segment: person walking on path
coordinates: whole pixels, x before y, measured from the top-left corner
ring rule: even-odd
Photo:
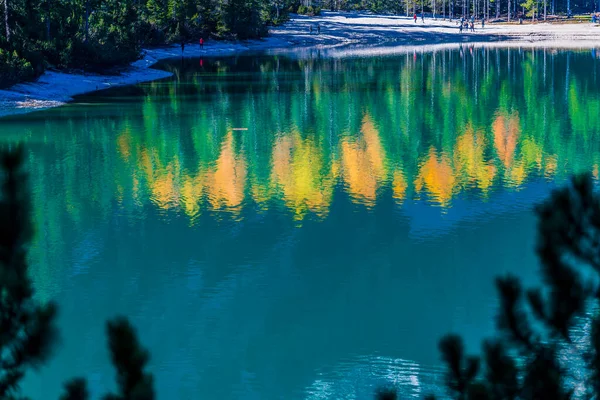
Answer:
[[[413,18],[415,23],[417,23],[417,15],[415,12]]]
[[[426,22],[424,20],[424,12],[422,12],[421,15],[422,23]]]
[[[313,27],[311,24],[309,27],[309,32],[312,36],[313,31]]]
[[[481,22],[481,26],[483,30],[485,26],[485,18],[482,18]]]
[[[459,32],[462,33],[463,31],[463,25],[462,21],[459,25]]]
[[[320,35],[320,29],[321,31],[320,25],[321,24],[317,24],[317,34]]]
[[[200,38],[199,42],[201,50],[202,48],[203,50],[204,42],[203,38]]]
[[[470,28],[471,26],[471,32],[475,32],[474,23],[475,22],[471,22]]]

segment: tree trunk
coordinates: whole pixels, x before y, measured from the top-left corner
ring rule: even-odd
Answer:
[[[508,11],[507,20],[509,22],[510,22],[511,10],[511,0],[508,0],[508,8],[507,13]]]
[[[500,0],[497,0],[496,3],[496,19],[499,19],[500,15]]]
[[[84,41],[86,44],[88,40],[89,24],[89,13],[90,15],[89,6],[89,0],[86,0],[86,8],[85,13],[86,11],[85,18],[85,32]]]
[[[548,20],[547,19],[547,0],[544,0],[544,21]]]
[[[11,43],[10,42],[10,37],[9,18],[9,13],[8,0],[4,0],[4,19],[6,36],[7,42]]]
[[[51,25],[51,9],[50,0],[46,0],[47,9],[46,22],[46,36],[47,40],[51,40],[51,35],[50,31]]]

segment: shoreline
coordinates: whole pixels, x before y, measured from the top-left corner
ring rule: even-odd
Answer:
[[[47,70],[36,82],[21,83],[0,91],[0,117],[21,114],[59,106],[72,101],[74,96],[114,87],[124,86],[171,77],[169,72],[151,68],[157,62],[165,59],[183,57],[209,57],[228,56],[251,51],[264,51],[268,54],[286,54],[301,57],[310,57],[316,55],[327,57],[381,56],[456,47],[471,45],[497,47],[525,47],[582,48],[600,48],[600,26],[589,23],[565,24],[539,23],[518,25],[514,24],[489,24],[482,30],[480,24],[474,33],[459,33],[456,21],[426,18],[425,23],[401,16],[374,15],[355,12],[323,12],[322,16],[311,17],[297,15],[282,26],[272,28],[268,38],[243,42],[207,42],[202,50],[198,44],[186,45],[183,55],[178,45],[143,50],[143,57],[117,75],[75,74]],[[309,27],[321,25],[321,35],[309,34]]]

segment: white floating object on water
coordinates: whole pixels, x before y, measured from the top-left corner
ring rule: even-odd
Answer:
[[[233,131],[246,131],[249,129],[247,128],[232,128]]]

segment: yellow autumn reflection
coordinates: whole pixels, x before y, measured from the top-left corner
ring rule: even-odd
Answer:
[[[402,171],[399,169],[394,172],[392,184],[393,194],[394,199],[398,202],[402,202],[406,196],[406,191],[408,186],[406,180]]]
[[[476,186],[485,193],[492,186],[496,171],[495,167],[485,158],[486,140],[482,131],[474,132],[473,128],[469,126],[464,134],[458,137],[454,153],[454,167],[458,174],[463,180],[462,185],[470,186]]]
[[[366,114],[363,119],[360,134],[357,138],[344,138],[341,142],[342,166],[342,176],[348,191],[352,198],[369,206],[373,206],[375,202],[378,188],[381,186],[386,177],[385,161],[385,152],[381,143],[379,133],[370,117]]]
[[[547,152],[536,136],[521,131],[521,121],[517,112],[497,112],[487,127],[467,124],[448,141],[428,145],[424,154],[411,154],[403,142],[411,140],[412,132],[402,132],[396,139],[394,150],[388,149],[371,113],[364,111],[355,129],[331,142],[316,134],[304,134],[297,126],[270,136],[267,155],[257,146],[255,137],[231,131],[219,137],[196,130],[193,142],[197,158],[182,162],[182,151],[166,146],[135,142],[130,129],[123,129],[116,140],[116,149],[123,163],[136,165],[129,180],[118,184],[118,201],[123,202],[129,190],[137,205],[146,198],[163,210],[179,209],[194,221],[204,210],[225,211],[241,216],[242,207],[256,205],[265,211],[277,203],[289,209],[295,220],[301,221],[309,214],[324,218],[329,212],[337,187],[352,201],[370,208],[376,205],[379,195],[391,195],[399,206],[411,198],[409,194],[423,195],[442,208],[452,207],[452,199],[463,191],[476,190],[485,197],[498,185],[519,189],[532,173],[550,177],[556,174],[560,163],[557,155]],[[402,158],[393,152],[404,152]]]
[[[223,208],[231,210],[236,209],[241,205],[244,199],[247,173],[247,166],[243,154],[236,154],[234,147],[234,140],[231,132],[226,135],[221,148],[220,155],[212,169],[207,171],[206,178],[207,191],[209,201],[213,209],[218,210]]]
[[[508,169],[512,166],[518,141],[520,134],[520,126],[518,112],[510,115],[503,115],[501,114],[496,117],[492,125],[494,136],[494,145],[500,160],[505,168]]]
[[[205,177],[201,174],[194,175],[189,175],[182,177],[181,199],[180,199],[183,210],[187,215],[193,218],[197,217],[201,211],[201,202],[203,193]]]
[[[453,195],[456,179],[450,160],[446,154],[438,154],[435,149],[431,147],[428,154],[420,168],[414,183],[416,193],[426,190],[431,198],[442,206],[448,205]]]
[[[179,188],[175,181],[179,174],[180,170],[178,158],[174,158],[172,161],[165,164],[160,161],[157,150],[150,152],[144,148],[141,152],[141,165],[147,182],[149,187],[151,201],[156,204],[159,208],[166,209],[172,208],[178,204],[179,194]]]
[[[275,141],[272,153],[272,167],[271,178],[272,184],[281,190],[283,201],[294,213],[296,219],[302,219],[306,212],[310,211],[322,216],[327,212],[332,199],[334,176],[326,164],[319,148],[312,139],[302,139],[297,130],[289,134],[280,136]]]
[[[232,134],[227,134],[224,139],[217,159],[212,166],[203,168],[199,167],[196,173],[191,173],[182,169],[177,155],[173,156],[169,162],[162,162],[157,150],[150,151],[145,148],[140,148],[138,154],[138,167],[144,178],[151,201],[162,209],[167,209],[179,207],[190,217],[195,217],[200,213],[204,194],[213,210],[239,211],[240,206],[244,200],[247,175],[247,166],[243,155],[235,152],[235,142]],[[134,192],[138,194],[140,182],[134,178]]]

